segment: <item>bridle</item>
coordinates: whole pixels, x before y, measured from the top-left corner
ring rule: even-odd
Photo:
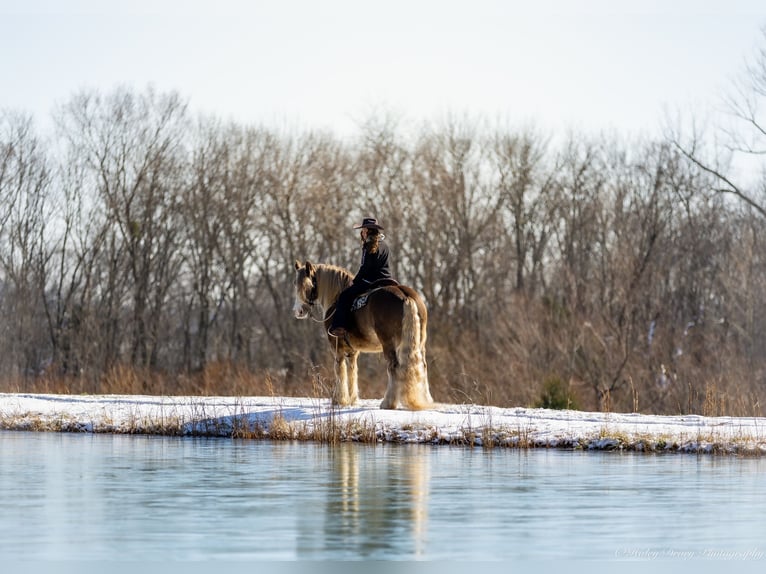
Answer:
[[[335,312],[335,307],[332,308],[332,312],[328,315],[320,319],[316,319],[313,314],[313,309],[317,306],[318,292],[318,287],[317,283],[316,274],[313,274],[311,278],[312,282],[312,287],[311,291],[307,300],[307,304],[309,307],[309,311],[308,315],[312,320],[316,322],[321,323],[330,318]]]
[[[312,282],[312,289],[310,293],[307,301],[310,307],[314,307],[318,298],[318,289],[316,277],[316,274],[314,273],[311,278]]]

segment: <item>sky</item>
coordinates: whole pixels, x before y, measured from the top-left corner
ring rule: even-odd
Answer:
[[[549,130],[652,132],[659,128],[665,115],[680,110],[702,115],[719,105],[728,85],[760,47],[766,47],[766,3],[762,0],[611,0],[250,0],[0,0],[0,109],[28,112],[44,126],[54,108],[82,89],[107,93],[118,87],[178,92],[194,111],[241,123],[328,130],[350,135],[367,119],[383,112],[410,121],[437,121],[451,114],[514,124],[533,124]]]

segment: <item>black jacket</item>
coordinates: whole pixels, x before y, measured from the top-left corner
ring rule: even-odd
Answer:
[[[372,254],[367,252],[365,248],[362,249],[362,259],[360,268],[353,280],[354,284],[370,284],[381,279],[392,279],[392,275],[389,266],[389,249],[385,242],[381,239],[378,243],[378,249],[376,253]]]

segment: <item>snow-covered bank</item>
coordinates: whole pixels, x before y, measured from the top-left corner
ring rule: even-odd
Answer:
[[[379,400],[363,400],[353,407],[333,408],[327,399],[280,397],[159,397],[155,396],[0,394],[0,429],[114,433],[127,433],[348,440],[445,444],[470,444],[481,446],[572,448],[607,450],[619,449],[645,451],[756,454],[766,453],[766,418],[706,417],[693,415],[667,416],[532,409],[439,404],[431,410],[415,412],[379,410]]]

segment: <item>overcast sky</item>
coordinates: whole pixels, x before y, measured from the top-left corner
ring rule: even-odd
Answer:
[[[93,88],[106,92],[120,86],[178,91],[194,109],[241,122],[325,128],[351,134],[359,121],[384,108],[412,120],[438,119],[449,113],[487,116],[513,123],[533,122],[548,129],[614,129],[620,131],[656,130],[666,108],[705,111],[716,104],[726,86],[758,48],[766,46],[761,30],[766,23],[766,0],[666,0],[662,1],[576,0],[276,0],[272,1],[200,0],[0,0],[0,108],[26,111],[43,121],[55,106],[79,90]]]

